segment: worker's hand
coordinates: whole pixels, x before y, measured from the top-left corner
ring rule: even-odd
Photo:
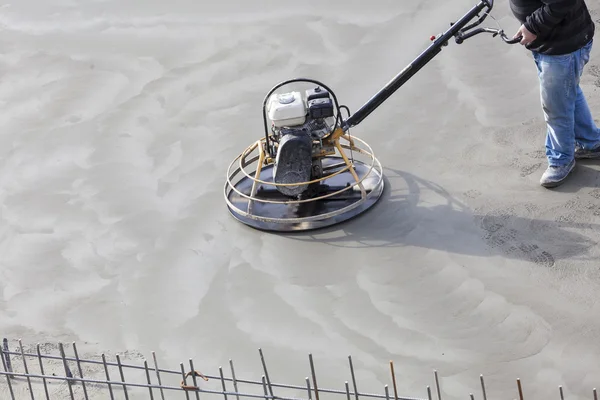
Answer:
[[[534,41],[537,37],[536,35],[531,32],[523,25],[522,25],[513,37],[513,39],[515,39],[519,37],[522,37],[520,44],[525,45],[527,45]]]

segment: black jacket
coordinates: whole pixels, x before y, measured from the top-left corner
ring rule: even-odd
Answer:
[[[570,53],[579,49],[592,40],[595,32],[595,26],[584,0],[510,0],[510,7],[515,16],[528,30],[537,35],[537,39],[526,47],[530,50],[545,54],[553,55]]]

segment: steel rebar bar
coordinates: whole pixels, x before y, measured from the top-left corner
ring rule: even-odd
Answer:
[[[0,349],[0,359],[1,357],[3,367],[5,372],[3,373],[6,377],[7,383],[11,397],[11,400],[15,400],[14,394],[12,386],[11,380],[13,377],[11,374],[12,371],[7,367],[7,362],[8,358],[5,358],[5,353],[1,346]]]
[[[346,392],[347,400],[350,400],[350,393],[348,381],[345,381],[345,388]]]
[[[221,380],[222,387],[224,395],[224,400],[228,400],[227,399],[226,391],[227,391],[225,382],[223,374],[222,367],[219,367],[219,372]],[[272,394],[271,395],[272,397]]]
[[[147,360],[144,359],[144,367],[146,378],[148,385],[150,400],[154,400],[154,398],[151,383],[151,379],[149,370]],[[181,364],[182,372],[183,370],[183,364]]]
[[[232,359],[229,359],[230,368],[232,377],[232,381],[234,389],[234,390],[237,394],[238,391],[238,387],[235,372],[234,365]],[[240,395],[236,394],[236,400],[239,400],[239,396]]]
[[[480,381],[482,390],[483,400],[487,400],[487,395],[485,386],[484,379],[483,375],[480,375]]]
[[[559,387],[559,391],[561,400],[564,400],[564,396],[563,389],[562,385],[560,386]]]
[[[114,396],[110,382],[110,377],[108,369],[108,364],[107,366],[105,354],[103,354],[101,355],[104,367],[105,374],[107,379],[108,383],[109,392],[111,400],[114,400]]]
[[[182,380],[182,385],[186,380],[186,376],[185,369],[183,363],[180,363],[181,372]],[[188,391],[187,390],[185,391],[186,399],[188,400],[190,399]]]
[[[312,375],[313,383],[315,394],[315,396],[316,400],[319,400],[319,395],[317,382],[312,353],[309,354],[309,359],[310,367]]]
[[[398,400],[398,396],[396,380],[394,365],[393,361],[391,359],[390,361],[390,367],[392,380],[394,392],[394,399],[397,400]]]
[[[70,378],[73,377],[72,373],[69,368],[66,359],[65,354],[64,347],[62,343],[59,343],[59,349],[63,363],[64,368],[66,377]],[[75,399],[72,386],[72,382],[71,380],[67,380],[67,388],[68,386],[70,396],[72,400],[76,400]]]
[[[10,356],[10,351],[7,338],[3,338],[3,346],[6,364],[7,372],[13,372]]]
[[[519,397],[520,400],[524,400],[522,387],[520,379],[517,379],[517,381]]]
[[[442,400],[441,393],[441,391],[439,381],[438,374],[437,370],[434,370],[434,375],[438,400]]]
[[[308,396],[308,400],[312,400],[312,392],[310,383],[310,379],[307,377],[305,378],[306,384],[306,385]]]
[[[119,372],[120,377],[123,384],[124,395],[126,400],[129,400],[129,398],[126,384],[125,383],[125,379],[123,369],[120,358],[121,357],[117,354],[116,353],[116,358],[118,366]]]
[[[196,387],[198,387],[193,361],[191,358],[189,359],[190,371],[192,376],[193,384]],[[196,399],[199,400],[199,393],[197,389],[195,392]],[[227,400],[226,397],[225,400]]]
[[[359,396],[357,386],[353,364],[352,359],[353,358],[349,355],[348,357],[350,370],[351,371],[351,375],[353,386],[355,397],[356,400],[359,400]]]
[[[157,358],[155,352],[153,351],[152,353],[154,365],[155,365],[155,371],[157,378],[157,379],[159,386],[161,397],[162,400],[164,400],[164,394],[160,375],[160,371],[158,367]]]
[[[37,343],[36,348],[36,352],[38,357],[38,361],[40,369],[42,375],[45,375],[43,363],[40,349],[40,345],[41,344]],[[46,400],[50,400],[50,398],[48,390],[46,378],[42,378],[42,380],[46,397]]]
[[[19,347],[22,359],[24,370],[26,375],[30,375],[29,374],[29,371],[22,343],[21,339],[19,339],[18,344],[19,342]],[[28,376],[27,377],[27,382],[30,394],[32,400],[35,400],[30,377]]]
[[[85,400],[89,400],[84,378],[80,360],[76,344],[75,342],[72,343],[73,349],[73,351],[75,356],[79,374],[82,379],[81,383],[82,385]]]

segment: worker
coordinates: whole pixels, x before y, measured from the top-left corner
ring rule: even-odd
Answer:
[[[600,129],[596,126],[585,97],[580,87],[580,80],[584,67],[589,62],[595,30],[595,26],[584,0],[510,0],[510,8],[521,24],[514,38],[522,37],[520,43],[531,51],[537,68],[540,85],[541,104],[547,128],[545,145],[548,167],[541,177],[540,184],[544,187],[556,187],[563,183],[575,167],[575,159],[590,158],[600,159]]]

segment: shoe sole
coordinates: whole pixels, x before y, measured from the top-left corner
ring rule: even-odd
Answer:
[[[599,148],[595,148],[591,150],[588,150],[578,149],[578,151],[575,151],[575,159],[600,159],[600,150]]]
[[[575,162],[564,178],[559,181],[541,183],[541,186],[545,188],[554,188],[561,185],[564,181],[568,178],[575,168]]]
[[[578,155],[574,157],[579,160],[588,159],[600,159],[600,154],[592,154],[588,155]]]
[[[542,183],[541,186],[545,188],[555,188],[559,186],[563,183],[566,178],[560,181],[554,182],[552,182]]]

